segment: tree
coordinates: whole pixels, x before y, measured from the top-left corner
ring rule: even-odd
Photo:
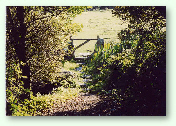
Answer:
[[[121,7],[115,7],[112,13],[119,17],[123,20],[129,21],[128,29],[124,30],[119,34],[119,38],[120,38],[123,45],[128,43],[131,44],[131,50],[127,56],[132,53],[131,61],[132,61],[129,65],[123,64],[124,68],[125,68],[127,73],[128,73],[129,68],[135,68],[135,76],[136,80],[134,82],[131,86],[134,90],[131,90],[135,96],[138,100],[137,105],[142,107],[140,108],[138,107],[139,110],[147,115],[166,115],[166,7],[151,7],[147,6],[143,7],[135,6],[130,6],[128,7],[125,6]],[[142,106],[144,103],[148,108]],[[143,99],[139,98],[142,97]]]
[[[87,66],[84,68],[86,74],[91,75],[93,81],[88,84],[90,91],[94,92],[98,92],[103,94],[108,95],[112,98],[121,103],[121,110],[115,112],[127,115],[166,115],[166,30],[166,21],[164,13],[165,11],[161,9],[163,7],[140,7],[136,6],[134,7],[115,7],[112,13],[117,16],[121,19],[127,21],[129,25],[127,29],[121,31],[118,35],[121,42],[114,45],[110,43],[105,44],[105,47],[94,54]]]
[[[20,67],[22,71],[22,80],[24,83],[24,89],[30,89],[30,69],[28,64],[27,63],[26,51],[25,47],[26,35],[27,30],[26,25],[24,22],[24,10],[22,6],[18,6],[20,7],[7,7],[7,33],[8,37],[7,39],[7,43],[13,45],[15,51],[20,63]],[[29,98],[29,93],[25,93],[27,94],[23,94],[21,98],[23,99],[28,98]]]
[[[67,46],[67,41],[71,35],[81,30],[82,27],[78,24],[72,23],[72,18],[83,11],[87,7],[80,6],[76,7],[70,6],[29,6],[12,6],[10,7],[6,7],[7,11],[6,34],[6,87],[6,96],[8,107],[9,105],[12,112],[16,110],[15,106],[23,103],[26,99],[30,99],[30,95],[32,95],[31,88],[35,86],[40,87],[51,84],[56,80],[58,84],[63,77],[59,77],[58,73],[62,67],[62,62],[66,53],[63,49]],[[62,78],[59,80],[56,78]]]
[[[59,73],[62,68],[62,62],[65,60],[64,57],[67,53],[63,50],[68,46],[67,42],[71,35],[81,30],[81,26],[75,23],[73,24],[71,21],[77,13],[78,14],[82,12],[84,7],[67,7],[61,6],[63,7],[34,7],[36,8],[30,10],[26,15],[25,21],[26,21],[28,27],[28,31],[27,38],[28,40],[26,44],[28,48],[27,54],[29,59],[28,60],[29,63],[31,68],[31,76],[32,86],[43,87],[47,84],[55,82],[60,83],[61,79]]]

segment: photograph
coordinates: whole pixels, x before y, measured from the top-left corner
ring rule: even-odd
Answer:
[[[6,94],[4,102],[5,104],[6,116],[166,116],[166,6],[6,6],[5,25],[5,71],[5,92]]]

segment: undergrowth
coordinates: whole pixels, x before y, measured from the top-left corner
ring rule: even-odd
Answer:
[[[54,105],[54,102],[63,102],[69,99],[74,99],[72,98],[77,97],[80,91],[80,89],[78,88],[68,88],[60,87],[52,91],[52,93],[46,95],[42,95],[39,93],[35,96],[34,96],[31,91],[31,97],[30,99],[26,99],[23,101],[16,99],[12,94],[9,98],[10,111],[12,112],[12,116],[39,116],[43,115],[43,114],[47,109],[51,109]]]

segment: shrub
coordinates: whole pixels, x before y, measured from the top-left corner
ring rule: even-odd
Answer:
[[[115,98],[119,98],[121,93],[121,98],[126,99],[123,103],[123,112],[127,115],[136,115],[136,113],[139,115],[166,115],[166,50],[166,31],[164,30],[166,25],[165,16],[159,11],[158,7],[115,7],[113,13],[122,19],[130,22],[127,29],[121,31],[118,35],[121,42],[120,44],[108,46],[109,42],[105,48],[98,51],[93,55],[93,57],[88,64],[84,69],[86,71],[85,73],[92,76],[92,81],[88,84],[90,88],[94,92],[98,92],[108,94]],[[134,106],[132,111],[130,106]]]

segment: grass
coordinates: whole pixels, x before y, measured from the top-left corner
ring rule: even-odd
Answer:
[[[72,62],[67,61],[67,62],[64,63],[64,70],[69,71],[75,71],[75,68],[80,66],[79,65],[79,64]]]
[[[68,99],[71,99],[77,96],[78,96],[78,95],[81,90],[82,89],[76,88],[69,88],[59,87],[53,91],[52,94],[44,95],[37,94],[37,96],[33,98],[33,99],[37,101],[40,100],[47,101],[48,103],[54,101],[64,101]]]
[[[105,42],[110,42],[108,41],[115,42],[120,42],[120,40],[118,38],[117,33],[121,31],[120,30],[127,28],[128,24],[129,23],[123,23],[119,18],[115,17],[113,17],[112,12],[109,10],[105,10],[107,11],[92,11],[84,12],[80,15],[76,15],[78,16],[72,21],[75,23],[83,24],[83,28],[81,32],[79,32],[71,38],[87,39],[85,38],[92,39],[96,39],[98,34],[100,37],[101,38],[111,38],[109,39],[105,39]],[[78,56],[80,52],[81,53],[93,52],[94,50],[96,41],[94,40],[92,40],[75,51],[75,56]],[[73,42],[75,46],[75,47],[84,42],[84,40],[74,40]],[[91,51],[88,51],[89,50]]]

